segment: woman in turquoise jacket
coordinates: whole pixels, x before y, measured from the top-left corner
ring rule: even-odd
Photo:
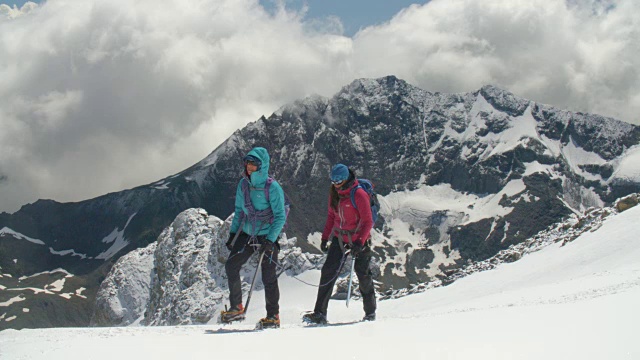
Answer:
[[[279,248],[277,241],[286,221],[285,197],[282,188],[278,182],[269,177],[268,173],[270,157],[266,149],[261,147],[255,147],[244,158],[244,166],[243,177],[237,186],[235,204],[235,213],[231,226],[229,239],[226,244],[230,251],[229,257],[225,265],[229,286],[230,310],[222,312],[222,322],[229,322],[244,319],[240,273],[241,268],[257,249],[265,252],[262,264],[262,279],[265,289],[266,306],[267,316],[259,321],[263,327],[279,327],[279,290],[276,270]]]

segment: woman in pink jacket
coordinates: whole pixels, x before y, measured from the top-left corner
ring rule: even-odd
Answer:
[[[303,316],[303,321],[315,324],[326,324],[328,303],[340,270],[346,259],[345,251],[350,250],[350,255],[355,256],[355,269],[359,282],[360,293],[362,293],[365,316],[362,320],[369,321],[375,320],[376,303],[375,292],[372,275],[369,267],[372,255],[370,244],[370,232],[373,226],[369,195],[362,188],[358,188],[358,182],[353,171],[343,164],[336,164],[331,171],[331,186],[329,196],[328,215],[321,240],[321,250],[329,253],[321,271],[321,277],[314,311]],[[351,198],[351,191],[356,188],[354,195],[355,208]]]

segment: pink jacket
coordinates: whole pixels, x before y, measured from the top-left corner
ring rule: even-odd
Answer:
[[[372,226],[372,218],[369,195],[361,188],[357,189],[354,195],[356,206],[358,208],[354,208],[350,198],[351,189],[358,186],[357,178],[348,189],[338,190],[339,198],[338,210],[334,210],[331,206],[331,200],[329,197],[328,215],[321,239],[324,241],[329,239],[332,235],[337,237],[339,234],[337,230],[346,230],[351,232],[352,241],[357,244],[364,245],[366,241],[369,237]],[[343,242],[348,243],[350,237],[346,234],[343,234]]]

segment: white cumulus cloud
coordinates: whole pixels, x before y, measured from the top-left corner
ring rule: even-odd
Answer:
[[[363,29],[352,38],[339,35],[342,26],[333,16],[323,22],[281,7],[274,12],[265,11],[258,0],[139,1],[119,0],[49,0],[39,5],[28,3],[19,9],[0,4],[0,211],[12,211],[39,198],[75,201],[154,181],[188,167],[209,153],[235,130],[293,100],[316,93],[329,96],[355,78],[383,76],[393,74],[429,91],[468,92],[493,83],[520,96],[572,110],[598,113],[640,124],[640,47],[639,3],[632,0],[510,0],[435,0],[406,8],[387,22]]]
[[[386,24],[366,29],[357,34],[354,44],[354,58],[358,68],[366,69],[367,73],[379,75],[393,73],[406,80],[428,90],[451,92],[466,91],[490,83],[509,90],[520,96],[576,111],[593,112],[640,124],[638,97],[640,93],[640,45],[640,22],[637,15],[640,10],[640,3],[633,1],[601,1],[521,0],[507,1],[435,0],[423,6],[413,6],[403,11]]]

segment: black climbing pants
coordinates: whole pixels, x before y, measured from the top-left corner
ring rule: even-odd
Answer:
[[[334,237],[331,241],[331,243],[327,257],[321,271],[320,287],[319,287],[314,311],[326,315],[330,298],[340,270],[340,265],[343,260],[343,253],[338,239]],[[371,314],[376,312],[376,300],[374,287],[372,273],[369,267],[371,262],[372,252],[368,241],[361,253],[357,255],[354,269],[359,281],[359,288],[363,298],[363,305],[365,314]],[[349,266],[350,262],[347,257],[344,266]]]
[[[242,294],[240,272],[241,268],[259,247],[250,245],[251,237],[242,231],[238,236],[225,265],[230,294],[229,296],[231,308],[242,303]],[[280,296],[278,284],[277,269],[277,263],[279,248],[278,243],[274,243],[266,248],[261,268],[262,281],[264,285],[265,291],[266,306],[267,316],[279,314],[279,298]],[[256,244],[258,239],[253,239]]]

